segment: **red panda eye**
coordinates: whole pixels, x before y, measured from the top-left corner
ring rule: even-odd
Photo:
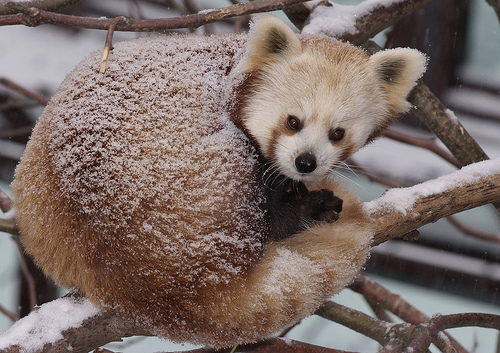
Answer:
[[[294,131],[296,131],[300,129],[300,121],[296,116],[290,115],[289,117],[288,115],[287,124],[288,128]]]
[[[343,138],[345,134],[345,130],[341,128],[338,128],[330,132],[329,137],[330,140],[333,141],[337,142],[343,139]]]

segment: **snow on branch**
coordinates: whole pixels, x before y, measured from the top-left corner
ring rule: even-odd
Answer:
[[[391,239],[400,237],[422,226],[436,221],[444,217],[479,206],[500,201],[500,158],[495,159],[472,164],[450,174],[423,183],[412,187],[390,189],[381,197],[365,204],[365,209],[376,222],[376,233],[373,246]]]
[[[35,308],[29,315],[19,320],[10,328],[0,335],[0,353],[28,352],[32,353],[41,352],[69,352],[67,351],[86,353],[107,343],[120,340],[124,337],[135,335],[149,335],[148,333],[119,318],[111,313],[103,312],[88,300],[75,293],[71,294]]]
[[[323,33],[341,39],[346,40],[356,45],[361,44],[375,35],[404,17],[427,4],[430,0],[366,0],[356,5],[342,5],[331,3],[330,6],[318,6],[310,13],[309,22],[303,29],[303,33],[311,34],[318,33]]]
[[[378,199],[365,203],[365,209],[376,222],[376,233],[373,244],[376,245],[393,238],[401,237],[418,227],[454,213],[500,200],[500,158],[481,162],[463,168],[455,172],[409,188],[392,189]],[[86,352],[99,347],[106,343],[119,340],[123,337],[135,335],[148,335],[152,334],[121,320],[109,312],[101,312],[86,299],[72,295],[43,305],[28,316],[20,320],[8,330],[0,335],[0,352],[5,353],[29,351],[33,353],[44,352],[66,352],[70,346],[73,352]],[[431,318],[428,322],[437,327],[443,326],[442,319]],[[500,317],[488,317],[489,325],[500,325]],[[415,345],[421,345],[420,341],[415,341]]]

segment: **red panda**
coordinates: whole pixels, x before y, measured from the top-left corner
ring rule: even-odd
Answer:
[[[12,183],[18,225],[25,249],[46,274],[63,286],[76,288],[105,310],[112,310],[164,338],[221,348],[264,339],[312,314],[323,301],[349,284],[363,265],[369,253],[373,222],[364,214],[359,200],[331,177],[334,167],[376,136],[399,114],[410,107],[405,98],[425,68],[425,56],[411,49],[395,49],[368,56],[361,49],[325,36],[297,36],[281,20],[264,16],[255,22],[249,34],[201,37],[180,35],[145,38],[117,44],[110,56],[106,73],[99,73],[100,53],[93,53],[69,74],[53,97],[35,127]],[[270,201],[264,178],[267,171],[284,180],[283,194],[293,190],[290,201]],[[297,220],[279,216],[281,205],[288,215],[296,206],[303,209],[297,214],[312,221],[297,227]],[[273,241],[273,220],[286,230],[283,239]]]

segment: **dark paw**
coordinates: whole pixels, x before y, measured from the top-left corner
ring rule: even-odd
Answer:
[[[330,223],[337,220],[342,209],[343,200],[339,198],[334,195],[332,191],[325,189],[314,191],[309,193],[311,212],[311,217],[315,220],[322,222],[326,222]]]

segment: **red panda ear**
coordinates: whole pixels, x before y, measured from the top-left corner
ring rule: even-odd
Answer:
[[[302,51],[300,42],[298,38],[291,28],[286,25],[283,21],[273,16],[259,16],[251,27],[246,52],[236,69],[238,73],[246,73],[257,69],[268,62],[287,58],[295,55],[299,55]]]
[[[375,72],[386,95],[390,111],[396,114],[405,112],[411,107],[410,103],[406,99],[411,90],[415,86],[417,81],[422,75],[426,68],[427,62],[426,56],[417,50],[406,48],[396,48],[378,52],[370,57],[369,62],[371,69]]]

